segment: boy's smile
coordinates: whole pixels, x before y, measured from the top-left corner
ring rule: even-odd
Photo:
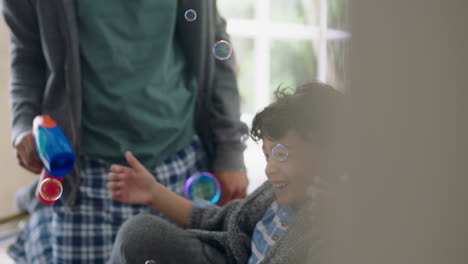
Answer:
[[[274,140],[266,138],[263,139],[263,149],[267,163],[265,170],[266,175],[269,181],[272,185],[277,199],[281,204],[295,206],[299,205],[305,198],[305,192],[310,183],[313,174],[312,157],[310,147],[298,134],[293,131],[289,131],[285,136],[278,140]],[[280,151],[280,154],[275,154],[275,151]]]

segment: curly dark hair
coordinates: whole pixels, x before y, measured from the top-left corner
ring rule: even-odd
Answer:
[[[252,122],[251,137],[256,142],[264,138],[272,140],[278,140],[285,136],[291,130],[293,130],[306,140],[312,140],[324,143],[329,142],[333,140],[331,135],[336,135],[336,131],[340,129],[338,124],[342,121],[338,116],[342,113],[343,99],[344,95],[330,86],[319,82],[312,82],[300,86],[295,89],[278,87],[274,93],[275,101],[256,114]]]

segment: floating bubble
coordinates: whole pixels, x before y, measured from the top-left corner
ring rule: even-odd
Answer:
[[[213,174],[206,172],[201,172],[191,176],[186,182],[184,188],[184,192],[186,197],[191,200],[198,206],[203,206],[209,203],[214,203],[218,202],[221,196],[221,189],[220,185],[218,181]]]
[[[152,260],[148,260],[144,263],[147,264],[157,264],[156,261]]]
[[[47,201],[54,201],[58,200],[61,196],[63,191],[63,188],[61,182],[56,179],[52,178],[46,178],[40,183],[40,187],[39,192],[42,198]]]
[[[245,144],[249,138],[249,135],[248,134],[244,134],[242,135],[241,135],[240,139],[241,143],[244,143]]]
[[[197,16],[197,15],[196,11],[192,9],[188,9],[185,13],[185,15],[184,15],[186,20],[190,22],[192,22],[196,20]]]
[[[213,47],[213,53],[216,58],[220,60],[225,60],[230,58],[232,54],[232,48],[230,43],[224,40],[223,40],[216,42]]]
[[[272,155],[275,160],[279,161],[283,161],[287,159],[288,155],[288,151],[287,147],[281,144],[276,144],[272,149]]]

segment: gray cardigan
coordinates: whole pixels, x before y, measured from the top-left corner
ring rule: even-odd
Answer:
[[[244,199],[232,201],[222,207],[213,206],[201,208],[193,208],[188,226],[191,232],[195,233],[199,239],[215,247],[228,256],[230,263],[247,263],[251,253],[251,239],[255,226],[262,218],[267,209],[275,199],[274,191],[269,182],[266,182],[251,194]],[[317,252],[316,247],[320,241],[317,238],[317,232],[312,232],[313,228],[312,224],[310,207],[304,206],[297,214],[293,225],[288,228],[283,236],[272,248],[267,254],[261,264],[308,263],[309,258]]]
[[[33,118],[39,114],[50,114],[58,123],[71,141],[76,153],[79,153],[81,117],[81,103],[80,62],[78,34],[75,12],[75,0],[3,0],[3,13],[5,20],[11,31],[11,71],[10,96],[12,115],[12,142],[21,132],[31,129]],[[212,46],[218,39],[230,40],[225,30],[226,24],[217,12],[216,1],[196,0],[179,0],[176,35],[183,50],[189,66],[196,75],[198,83],[198,93],[195,114],[195,128],[201,139],[209,161],[209,170],[245,170],[242,153],[246,146],[239,139],[248,132],[247,126],[240,121],[239,97],[234,69],[235,63],[234,57],[224,61],[217,60],[210,54]],[[79,183],[79,163],[72,173],[65,178],[63,199],[67,205],[72,206],[76,199]],[[34,195],[35,183],[19,198],[32,210],[38,205]],[[190,9],[200,10],[196,22],[188,23],[183,16],[185,10]]]

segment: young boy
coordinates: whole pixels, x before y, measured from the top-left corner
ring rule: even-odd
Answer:
[[[130,152],[126,152],[126,158],[131,167],[113,165],[109,174],[108,188],[112,190],[112,199],[124,202],[148,205],[164,214],[182,228],[149,214],[141,214],[128,220],[121,228],[115,242],[110,263],[144,263],[150,259],[159,264],[179,263],[305,263],[307,251],[317,240],[313,230],[306,193],[316,184],[318,179],[331,172],[333,156],[332,152],[335,119],[333,113],[342,99],[342,95],[330,87],[319,83],[312,83],[300,87],[292,94],[288,94],[286,90],[279,90],[275,93],[276,101],[257,114],[253,120],[251,136],[256,141],[262,141],[267,165],[265,169],[268,181],[244,199],[232,201],[223,207],[212,205],[205,207],[194,207],[192,202],[172,192],[156,181],[154,176],[140,164]]]

